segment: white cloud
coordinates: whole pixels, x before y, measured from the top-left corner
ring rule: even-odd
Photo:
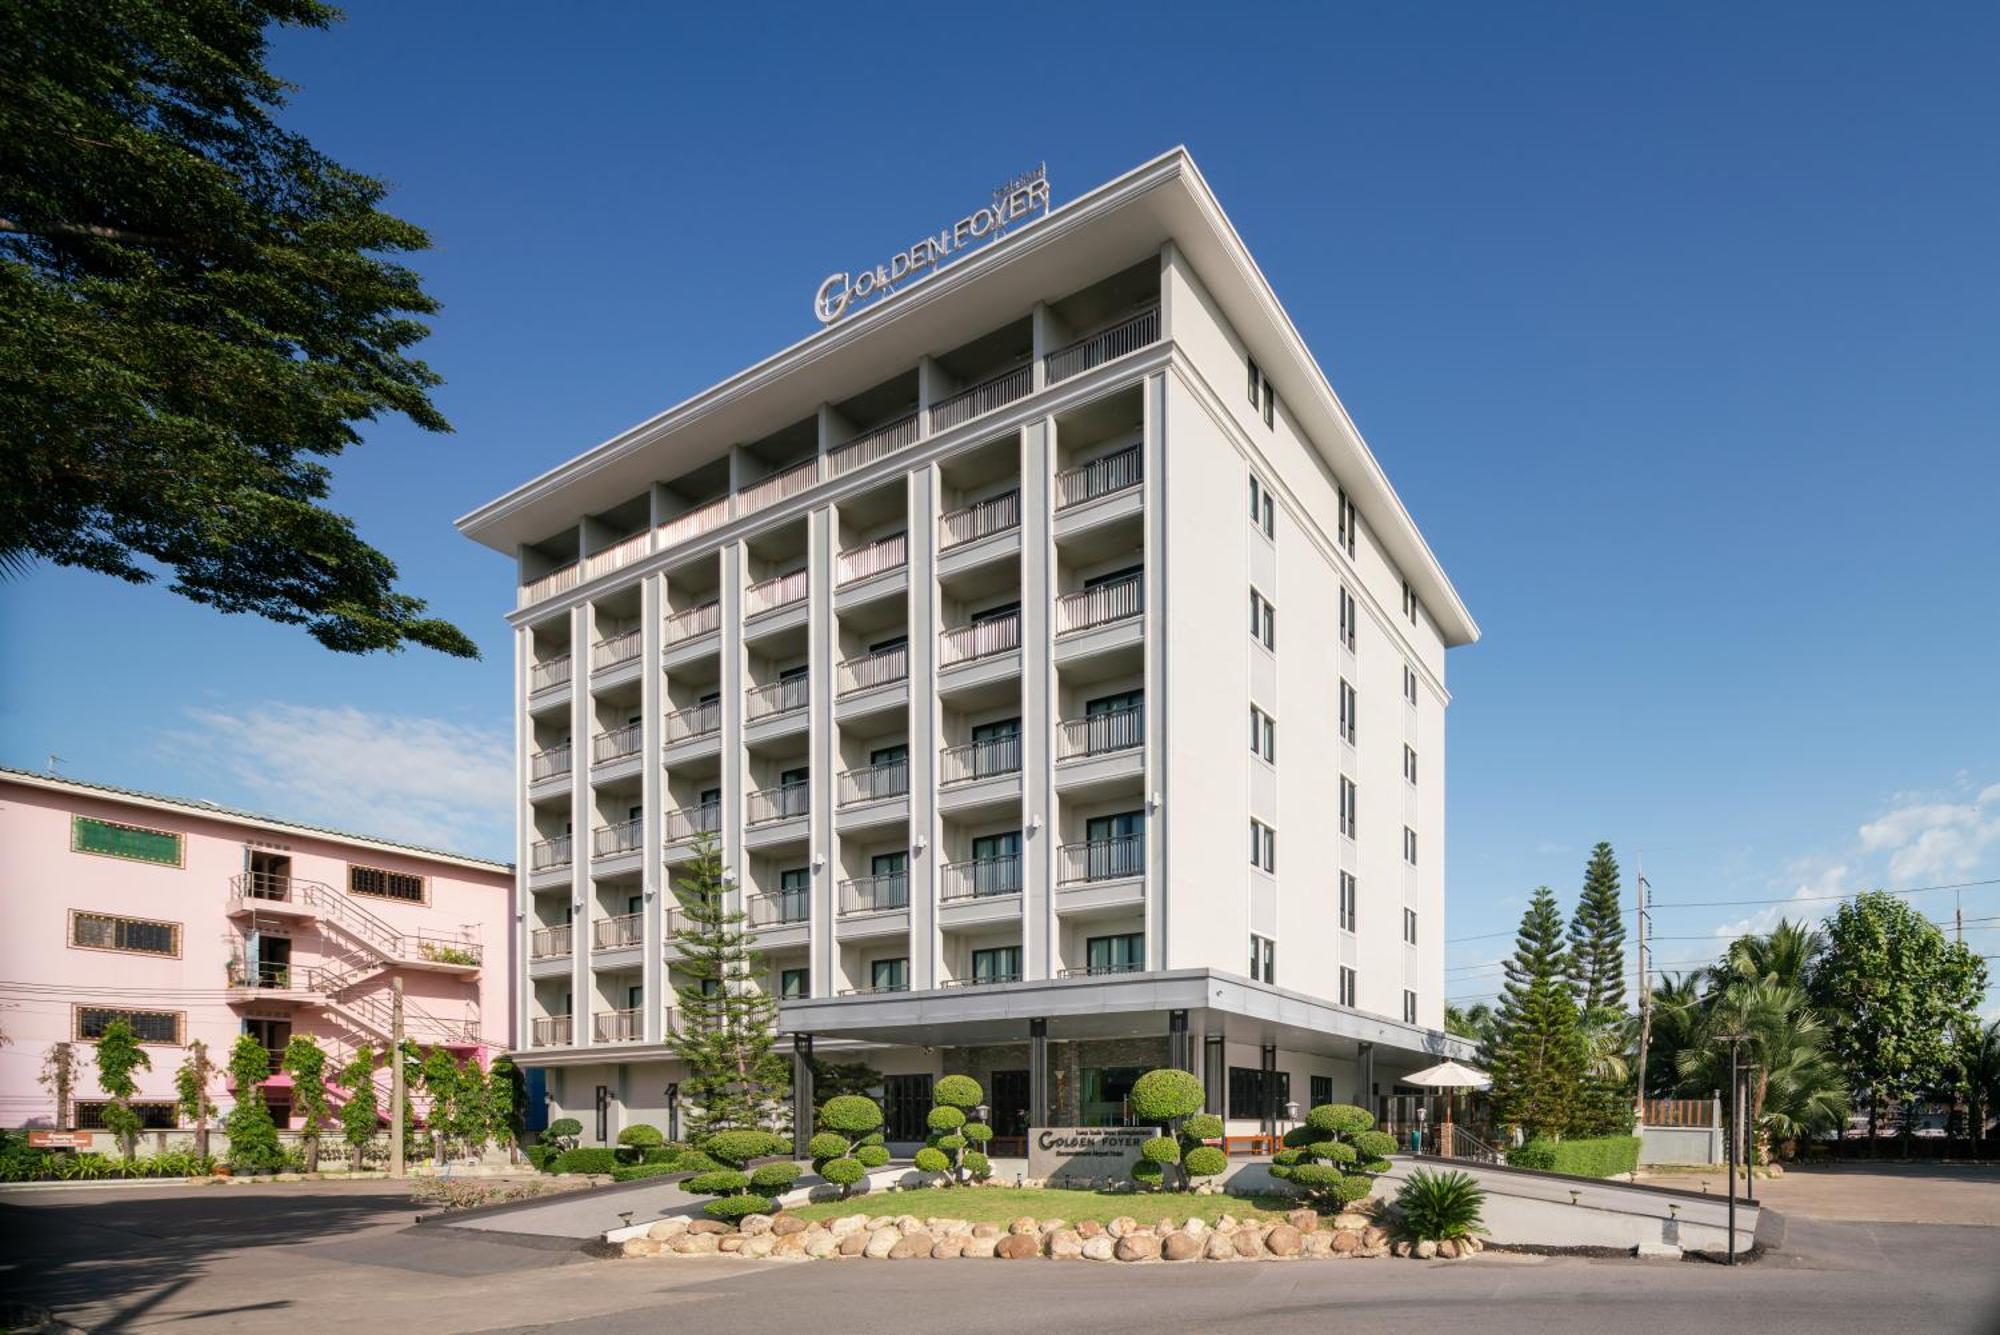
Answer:
[[[1830,906],[1827,896],[1845,893],[1854,887],[1856,874],[1847,861],[1822,857],[1797,858],[1787,864],[1778,885],[1790,885],[1790,898],[1784,902],[1761,907],[1745,918],[1715,926],[1712,934],[1724,943],[1748,934],[1762,935],[1769,932],[1783,919],[1815,921],[1824,915]]]
[[[189,709],[194,728],[172,732],[164,739],[178,761],[233,783],[247,795],[239,802],[285,818],[458,851],[504,855],[512,836],[513,746],[506,733],[436,718],[368,713],[355,708],[261,702],[234,709]]]
[[[1988,847],[2000,842],[2000,783],[1983,789],[1970,803],[1929,800],[1913,795],[1900,795],[1890,809],[1858,829],[1861,848],[1870,853],[1887,854],[1889,879],[1898,884],[1915,880],[1968,875],[1982,865]]]

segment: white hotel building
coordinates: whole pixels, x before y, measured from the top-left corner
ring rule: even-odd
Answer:
[[[1286,1104],[1339,1099],[1389,1109],[1399,1076],[1461,1046],[1443,1035],[1445,653],[1479,631],[1187,153],[1178,149],[1029,222],[471,513],[460,529],[519,562],[515,632],[519,747],[519,1062],[546,1070],[554,1114],[580,1117],[592,1142],[638,1120],[675,1127],[673,878],[701,832],[714,833],[797,1048],[882,1070],[893,1140],[919,1138],[932,1076],[963,1070],[986,1083],[997,1129],[1120,1122],[1131,1078],[1169,1062],[1200,1073],[1234,1133],[1268,1129]]]

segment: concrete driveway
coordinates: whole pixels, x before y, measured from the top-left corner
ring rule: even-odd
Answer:
[[[1791,1217],[1807,1217],[1820,1220],[1952,1224],[2000,1227],[2000,1165],[1878,1164],[1854,1163],[1789,1170],[1782,1177],[1757,1184],[1759,1199]]]

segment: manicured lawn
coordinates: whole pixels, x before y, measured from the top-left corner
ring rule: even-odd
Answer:
[[[1106,1222],[1124,1214],[1149,1224],[1167,1216],[1178,1222],[1197,1215],[1210,1223],[1225,1212],[1240,1220],[1279,1218],[1297,1203],[1278,1197],[1243,1198],[1215,1195],[1200,1196],[1171,1193],[1123,1193],[1068,1189],[1032,1189],[1005,1187],[969,1187],[953,1189],[927,1188],[857,1194],[844,1201],[831,1200],[786,1207],[786,1212],[808,1219],[827,1219],[857,1213],[1004,1222],[1025,1215],[1039,1219],[1060,1218],[1072,1223],[1090,1219]]]

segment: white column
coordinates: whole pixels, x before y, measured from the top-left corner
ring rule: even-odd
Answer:
[[[1143,391],[1142,452],[1143,492],[1145,731],[1145,793],[1147,808],[1145,930],[1148,969],[1166,968],[1168,924],[1164,910],[1169,873],[1167,823],[1174,815],[1168,790],[1168,722],[1165,637],[1170,620],[1167,598],[1168,545],[1163,539],[1167,471],[1164,465],[1166,418],[1165,375],[1149,375]]]
[[[908,505],[909,587],[909,697],[908,738],[911,816],[908,834],[908,896],[910,908],[909,985],[913,991],[936,987],[939,940],[935,902],[935,866],[941,853],[934,786],[940,723],[937,701],[936,663],[939,628],[935,567],[938,517],[935,467],[927,465],[909,474]]]
[[[744,811],[743,782],[747,767],[743,738],[747,665],[741,626],[744,554],[741,542],[730,542],[720,549],[720,589],[721,715],[720,766],[721,807],[718,824],[723,875],[739,886],[743,875],[742,822]],[[740,892],[727,897],[731,908],[741,908]]]
[[[829,996],[835,992],[833,938],[837,873],[834,857],[833,818],[835,794],[833,745],[836,642],[833,603],[833,567],[838,540],[836,510],[824,506],[810,513],[808,534],[810,694],[809,717],[810,818],[809,979],[811,996]],[[822,408],[823,423],[830,410]]]
[[[1055,677],[1051,645],[1054,558],[1051,498],[1055,424],[1045,418],[1024,425],[1021,435],[1021,576],[1023,823],[1023,976],[1035,979],[1050,977],[1056,968],[1054,897],[1056,848],[1059,841],[1053,786],[1054,731],[1056,726]]]
[[[533,740],[532,722],[527,708],[532,632],[526,624],[515,627],[514,646],[516,769],[516,867],[514,909],[514,930],[509,959],[509,1047],[526,1047],[531,1038],[530,997],[534,987],[527,980],[527,963],[532,937],[532,896],[527,887],[531,871],[531,846],[533,841],[532,808],[527,796]]]
[[[664,606],[663,574],[646,576],[641,583],[642,686],[642,830],[640,839],[642,888],[642,987],[646,1005],[641,1036],[646,1043],[658,1043],[664,1039],[665,981],[664,959],[663,846],[664,771],[661,760],[663,742],[664,682],[661,658]]]
[[[593,750],[590,682],[591,608],[587,603],[571,609],[571,725],[572,747],[571,801],[571,846],[572,970],[571,993],[572,1043],[583,1046],[591,1041],[593,1005],[589,954],[592,941],[589,866],[592,825],[590,771]]]

